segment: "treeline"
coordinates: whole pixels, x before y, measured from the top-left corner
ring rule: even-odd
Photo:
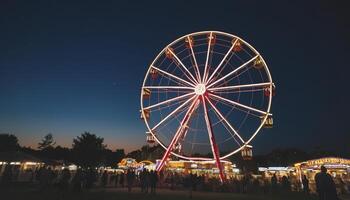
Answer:
[[[124,149],[118,149],[112,150],[107,148],[107,145],[104,144],[104,138],[96,136],[97,135],[88,132],[84,132],[72,140],[72,147],[69,148],[56,145],[52,134],[48,134],[41,139],[38,143],[37,149],[21,146],[19,145],[17,137],[12,134],[0,134],[0,152],[20,151],[34,156],[39,158],[46,163],[60,161],[68,164],[73,163],[83,167],[109,166],[116,167],[118,162],[125,157],[130,157],[136,159],[137,161],[150,160],[154,162],[162,157],[164,150],[160,145],[149,146],[147,145],[143,146],[139,149],[126,154],[125,153]],[[243,160],[240,154],[236,154],[229,158],[234,163],[240,168],[247,168],[247,170],[257,170],[257,166],[290,166],[297,162],[329,156],[333,156],[349,158],[350,155],[333,152],[319,147],[310,152],[308,152],[294,148],[284,148],[276,149],[265,155],[255,155],[252,160],[248,161]],[[195,155],[198,156],[209,156],[207,155]],[[173,160],[178,158],[172,157]]]
[[[139,160],[150,160],[155,161],[163,152],[162,148],[157,145],[152,147],[144,146],[139,150],[133,151],[126,155],[124,149],[116,149],[114,150],[108,149],[106,144],[104,144],[104,138],[96,136],[97,135],[88,132],[84,132],[72,140],[72,148],[63,147],[59,145],[56,145],[52,134],[47,134],[38,143],[37,150],[30,147],[20,146],[18,142],[18,138],[14,135],[5,133],[0,134],[0,152],[22,152],[33,156],[40,159],[46,163],[53,164],[60,162],[66,164],[73,163],[83,167],[89,167],[106,166],[117,167],[118,162],[125,157],[131,157]]]

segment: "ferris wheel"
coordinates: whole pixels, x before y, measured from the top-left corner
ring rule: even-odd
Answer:
[[[221,180],[225,179],[225,173],[220,161],[238,152],[245,151],[249,144],[261,129],[272,127],[273,121],[270,111],[272,98],[276,90],[268,68],[261,54],[245,41],[234,35],[217,31],[204,31],[193,33],[180,37],[168,45],[158,54],[149,67],[144,79],[141,92],[141,116],[147,127],[147,142],[158,142],[166,151],[157,167],[157,171],[162,169],[168,158],[171,154],[183,159],[194,160],[214,160],[218,169]]]

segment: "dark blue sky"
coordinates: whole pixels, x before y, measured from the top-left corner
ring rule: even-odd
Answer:
[[[265,152],[277,147],[298,147],[309,150],[317,146],[344,151],[350,151],[348,141],[350,129],[348,125],[350,96],[348,87],[350,43],[350,18],[345,3],[328,1],[213,1],[209,3],[202,1],[76,1],[65,1],[24,1],[4,0],[0,4],[0,131],[16,134],[22,144],[35,147],[40,138],[51,131],[59,144],[70,147],[72,138],[87,130],[103,137],[110,148],[124,148],[131,151],[145,143],[145,126],[139,118],[139,92],[142,80],[149,64],[161,49],[176,38],[188,33],[204,30],[219,30],[240,36],[255,47],[265,58],[277,87],[277,94],[273,101],[272,109],[276,127],[261,132],[253,142],[257,153]]]

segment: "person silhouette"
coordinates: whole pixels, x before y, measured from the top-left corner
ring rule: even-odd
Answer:
[[[327,169],[326,167],[322,165],[321,168],[321,172],[320,172],[315,175],[316,189],[320,200],[338,200],[335,184],[330,174],[327,173]]]
[[[150,183],[151,179],[150,181],[151,177],[149,176],[151,176],[150,172],[147,170],[146,169],[144,176],[145,176],[144,179],[144,185],[145,183],[144,188],[145,186],[144,191],[145,193],[149,193],[148,192],[150,186]]]
[[[133,184],[134,182],[135,174],[133,170],[129,169],[128,169],[127,173],[126,177],[127,175],[127,180],[128,190],[129,194],[132,190]]]
[[[83,177],[83,173],[81,169],[79,168],[78,168],[74,176],[73,177],[72,182],[71,180],[72,184],[73,192],[81,192],[82,186]]]
[[[309,190],[310,192],[309,187],[309,181],[306,176],[307,175],[303,175],[302,181],[303,189],[304,193],[309,194]]]
[[[145,173],[146,169],[144,168],[139,174],[140,185],[141,191],[142,192],[144,192],[145,186]]]
[[[64,168],[61,173],[62,173],[59,181],[60,189],[63,191],[68,190],[68,187],[71,176],[69,169],[65,168]]]
[[[174,189],[174,185],[175,177],[174,173],[171,173],[170,176],[170,189],[173,190]]]
[[[12,166],[8,164],[6,166],[5,164],[5,169],[2,175],[2,178],[0,179],[2,183],[2,184],[4,187],[8,187],[11,184],[13,175],[12,170]]]
[[[108,179],[108,175],[106,170],[104,170],[103,174],[102,172],[101,181],[101,185],[104,189],[107,185]]]
[[[125,178],[125,172],[122,172],[120,175],[119,180],[119,184],[120,184],[122,188],[124,188],[124,184],[125,180],[124,182]]]
[[[149,177],[150,176],[151,195],[152,194],[154,194],[155,196],[156,192],[156,188],[158,180],[158,176],[157,171],[152,170],[150,173]]]
[[[115,180],[115,186],[117,189],[118,186],[120,174],[117,172],[116,171],[114,182]]]
[[[275,193],[277,189],[277,179],[276,174],[273,174],[272,178],[271,176],[271,181],[272,193]]]
[[[290,182],[287,176],[283,176],[282,179],[282,187],[284,191],[290,191]]]

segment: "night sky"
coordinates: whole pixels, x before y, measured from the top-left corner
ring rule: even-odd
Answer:
[[[0,4],[0,133],[11,133],[17,135],[22,145],[36,147],[40,139],[47,133],[52,133],[58,144],[70,147],[73,138],[85,131],[104,137],[109,149],[124,148],[128,151],[133,150],[145,144],[145,125],[139,118],[139,102],[140,88],[148,66],[163,47],[180,36],[193,32],[205,30],[219,30],[237,35],[251,44],[262,54],[268,65],[277,88],[272,107],[275,125],[273,129],[262,130],[253,142],[256,153],[264,153],[278,147],[295,147],[310,150],[318,146],[339,151],[350,151],[349,138],[349,127],[350,99],[348,78],[350,71],[350,15],[346,3],[328,1],[212,1],[208,2],[200,1],[73,1],[34,1],[2,0]]]

